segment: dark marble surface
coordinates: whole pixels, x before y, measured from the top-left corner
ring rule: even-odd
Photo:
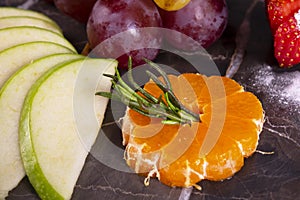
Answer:
[[[226,199],[249,199],[253,200],[264,199],[289,200],[300,199],[300,103],[299,94],[290,95],[295,91],[299,93],[299,89],[291,86],[296,84],[300,87],[300,76],[299,67],[288,70],[279,69],[272,55],[272,39],[264,9],[263,1],[245,0],[227,0],[229,11],[229,24],[221,39],[208,49],[224,76],[229,65],[234,69],[239,66],[237,73],[228,73],[249,91],[257,95],[262,102],[266,113],[266,119],[260,139],[258,149],[262,152],[275,152],[270,155],[258,152],[246,160],[243,169],[230,179],[219,182],[203,181],[198,184],[202,186],[202,192],[195,189],[188,195],[184,195],[181,188],[170,188],[161,184],[156,180],[151,180],[151,184],[147,188],[143,184],[143,178],[131,173],[117,171],[99,162],[90,154],[87,159],[74,190],[72,199],[99,199],[114,200],[121,199],[158,200],[189,199],[193,200],[200,199],[217,200]],[[85,26],[60,13],[53,5],[41,0],[35,2],[29,9],[36,10],[44,13],[56,21],[63,29],[65,37],[72,42],[80,53],[86,43]],[[24,199],[33,200],[38,198],[26,176],[17,187],[9,193],[8,200],[17,200]],[[106,133],[112,142],[120,146],[120,131],[115,124],[109,125],[112,120],[109,108],[104,121]],[[17,6],[26,2],[23,0],[0,0],[0,6]],[[168,61],[173,59],[165,58],[163,53],[157,58]],[[243,59],[239,60],[238,55],[243,55]]]

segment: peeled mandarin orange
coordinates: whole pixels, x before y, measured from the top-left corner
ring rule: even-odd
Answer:
[[[200,116],[200,121],[189,124],[184,124],[168,125],[161,123],[162,119],[156,118],[150,118],[130,109],[127,110],[123,120],[122,132],[126,147],[125,156],[127,163],[135,172],[145,176],[145,184],[148,185],[151,177],[156,177],[163,183],[170,186],[187,187],[192,186],[196,186],[199,181],[206,179],[216,181],[223,180],[232,176],[244,166],[244,158],[250,156],[255,152],[258,142],[264,119],[264,112],[261,103],[255,95],[249,92],[245,92],[242,86],[233,80],[225,77],[214,76],[208,77],[198,74],[186,73],[178,76],[168,75],[171,85],[176,96],[183,105]],[[150,81],[144,85],[144,89],[156,97],[164,94],[154,82]]]

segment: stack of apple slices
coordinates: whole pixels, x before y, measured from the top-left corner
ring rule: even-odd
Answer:
[[[85,161],[87,155],[96,138],[103,119],[107,103],[107,99],[94,95],[96,91],[109,91],[111,86],[110,80],[104,77],[102,73],[114,74],[117,64],[116,60],[89,58],[77,54],[75,48],[64,38],[61,30],[56,23],[46,16],[37,12],[15,8],[1,7],[0,12],[0,129],[0,199],[4,199],[10,190],[17,186],[20,181],[26,174],[39,196],[43,199],[70,199],[76,182]]]

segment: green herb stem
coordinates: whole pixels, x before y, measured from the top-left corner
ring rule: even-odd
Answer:
[[[200,121],[199,115],[187,109],[176,97],[172,89],[171,83],[166,73],[156,64],[149,60],[145,59],[146,63],[158,72],[165,82],[160,81],[158,77],[150,71],[146,71],[146,73],[153,82],[162,90],[165,101],[162,101],[162,94],[158,99],[146,91],[137,84],[134,80],[132,73],[132,62],[131,57],[129,57],[128,66],[128,79],[133,88],[132,88],[122,79],[120,73],[116,68],[116,74],[114,75],[104,74],[104,76],[111,78],[113,91],[112,93],[106,92],[98,92],[95,94],[114,100],[122,102],[130,108],[145,116],[156,118],[163,118],[162,123],[167,124],[182,124],[196,122]],[[135,92],[138,91],[139,93]]]

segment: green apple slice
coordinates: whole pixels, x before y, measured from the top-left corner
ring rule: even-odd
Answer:
[[[24,26],[20,27],[12,27],[8,28],[0,29],[0,36],[1,40],[0,47],[0,51],[13,46],[24,43],[36,41],[47,41],[56,43],[67,47],[75,52],[77,52],[76,51],[72,44],[65,38],[61,35],[43,28],[31,27]]]
[[[22,9],[21,8],[9,7],[0,7],[0,17],[17,16],[27,16],[39,18],[50,22],[54,24],[57,24],[52,19],[45,15],[41,13],[35,11]]]
[[[73,51],[66,47],[55,43],[49,42],[32,42],[30,43],[26,43],[12,47],[13,48],[6,49],[0,52],[0,88],[9,77],[21,67],[39,58],[49,55],[59,53],[73,53]]]
[[[0,29],[13,27],[26,26],[30,26],[42,28],[55,32],[61,35],[62,35],[62,30],[56,25],[46,20],[34,17],[26,16],[11,16],[7,17],[1,17],[0,20]]]
[[[75,54],[54,54],[34,61],[34,62],[24,66],[11,76],[4,84],[0,91],[0,139],[0,157],[2,160],[0,163],[0,192],[0,200],[7,196],[8,192],[12,189],[17,186],[17,185],[25,175],[23,165],[20,154],[18,135],[19,120],[22,107],[25,97],[31,86],[41,75],[49,69],[61,63],[81,58],[84,56],[82,56]]]
[[[109,91],[111,86],[110,79],[103,76],[103,73],[114,74],[117,63],[115,60],[97,59],[86,59],[63,64],[49,70],[41,77],[37,81],[31,88],[27,95],[22,110],[19,131],[21,155],[26,173],[31,183],[37,192],[41,199],[70,199],[75,185],[88,153],[91,148],[91,144],[95,141],[101,124],[108,101],[106,98],[95,96],[96,91]],[[77,109],[74,103],[75,99],[80,99],[80,105],[86,110],[92,109],[94,112],[85,113],[78,118],[74,117]],[[86,128],[83,133],[78,132],[78,125]],[[101,104],[101,109],[95,109]],[[80,121],[81,117],[87,120]]]

